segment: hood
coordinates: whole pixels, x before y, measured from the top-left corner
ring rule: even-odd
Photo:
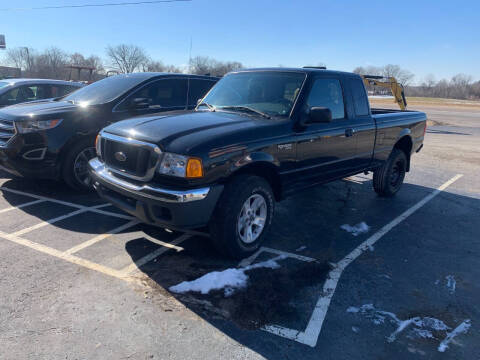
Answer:
[[[208,138],[219,138],[224,137],[228,134],[244,131],[248,132],[254,128],[268,126],[275,122],[274,120],[266,120],[262,118],[240,114],[219,111],[215,112],[203,111],[172,115],[149,117],[148,116],[129,119],[110,125],[103,130],[106,132],[125,137],[132,137],[139,140],[157,144],[167,150],[175,150],[170,146],[173,144],[182,145],[183,150],[186,151],[196,143],[204,141]],[[181,140],[189,139],[188,144]]]
[[[72,104],[71,102],[63,101],[58,101],[46,100],[48,101],[43,101],[19,104],[10,106],[0,109],[0,117],[4,116],[5,117],[13,120],[20,119],[25,117],[49,115],[53,115],[59,113],[71,112],[80,109],[79,105]]]

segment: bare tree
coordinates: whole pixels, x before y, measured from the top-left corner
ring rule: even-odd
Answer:
[[[144,50],[137,46],[133,45],[119,44],[121,45],[107,47],[107,55],[113,66],[117,68],[121,73],[131,73],[141,68],[141,65],[147,62],[148,58]]]
[[[398,65],[395,65],[389,64],[384,66],[382,75],[386,77],[395,77],[398,82],[405,86],[409,84],[413,79],[414,78],[414,74],[407,70],[403,69]]]
[[[31,75],[34,71],[35,63],[35,52],[33,49],[26,47],[18,47],[7,50],[6,57],[6,62],[10,65],[22,69],[27,75]]]
[[[37,62],[37,76],[42,77],[60,79],[65,78],[67,70],[66,71],[66,66],[68,63],[68,55],[64,51],[56,47],[52,47],[47,49],[37,57],[36,64]]]
[[[190,72],[193,74],[209,74],[213,76],[222,76],[229,72],[237,70],[243,68],[243,65],[239,62],[226,62],[218,61],[209,57],[199,56],[190,59]]]

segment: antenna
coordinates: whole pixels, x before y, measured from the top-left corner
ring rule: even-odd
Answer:
[[[192,35],[190,38],[189,58],[188,65],[188,73],[191,73],[191,62],[192,58],[191,58],[193,42]]]

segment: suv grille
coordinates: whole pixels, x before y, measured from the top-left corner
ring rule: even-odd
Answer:
[[[13,121],[2,119],[0,119],[0,146],[3,146],[14,136],[15,132],[15,128],[13,122]]]
[[[119,137],[102,134],[100,139],[101,143],[101,158],[109,169],[114,172],[137,180],[146,181],[150,180],[154,175],[161,153],[158,147],[152,144],[134,141]]]

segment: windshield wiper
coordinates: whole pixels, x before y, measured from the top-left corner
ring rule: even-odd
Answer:
[[[201,102],[201,103],[197,105],[197,108],[203,105],[204,106],[206,106],[211,112],[215,112],[216,108],[212,105],[206,102]]]
[[[253,108],[246,106],[224,106],[220,108],[223,109],[238,111],[247,111],[253,113],[254,113],[268,119],[269,119],[272,117],[267,114]]]

